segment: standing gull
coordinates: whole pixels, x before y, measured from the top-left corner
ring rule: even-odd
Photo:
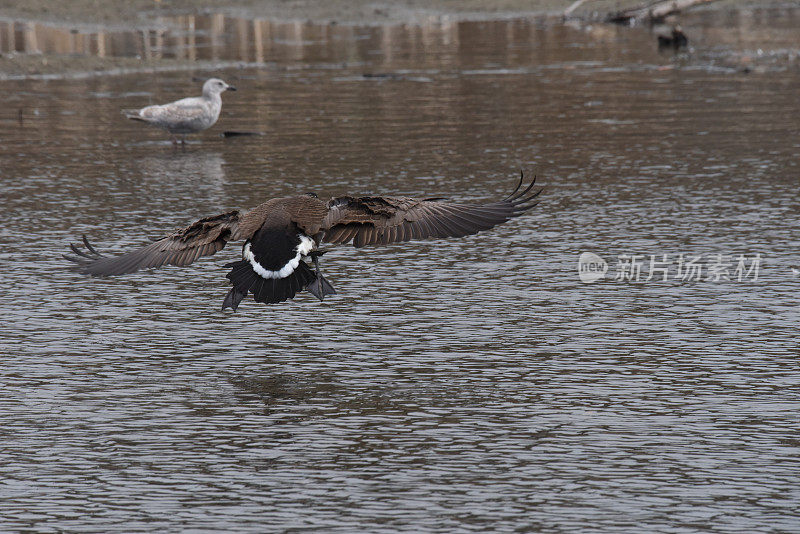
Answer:
[[[286,301],[305,288],[321,300],[327,295],[335,294],[333,287],[320,273],[318,259],[324,252],[317,249],[320,243],[341,244],[352,242],[354,246],[383,245],[415,239],[461,237],[489,229],[521,215],[534,206],[541,189],[533,189],[533,182],[524,188],[522,177],[516,189],[503,200],[480,204],[449,202],[441,198],[418,198],[378,196],[340,196],[323,203],[313,194],[271,199],[245,213],[233,211],[201,219],[188,226],[150,244],[121,255],[109,257],[98,253],[84,236],[85,250],[71,244],[75,256],[64,256],[76,263],[76,271],[95,276],[121,275],[168,264],[183,267],[203,256],[214,255],[230,241],[244,240],[242,259],[225,265],[232,270],[226,275],[233,285],[224,300],[223,307],[235,309],[250,292],[256,302],[273,303]],[[304,260],[308,257],[313,261],[313,270]]]
[[[181,143],[185,145],[185,135],[202,131],[208,129],[217,122],[222,107],[221,94],[227,90],[236,91],[235,87],[230,86],[222,80],[217,78],[210,78],[203,84],[202,96],[186,98],[163,105],[152,105],[136,110],[122,110],[127,118],[148,123],[170,132],[173,144],[178,144],[176,134],[181,135]]]

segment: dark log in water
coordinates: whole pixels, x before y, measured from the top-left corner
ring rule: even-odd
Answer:
[[[227,138],[231,137],[252,136],[261,136],[265,135],[264,132],[258,131],[225,131],[221,133],[221,137]]]

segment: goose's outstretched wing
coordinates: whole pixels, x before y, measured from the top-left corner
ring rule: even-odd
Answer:
[[[323,241],[335,244],[343,244],[352,241],[355,247],[376,244],[386,244],[417,239],[465,236],[489,229],[523,213],[537,204],[536,197],[542,192],[541,188],[534,190],[535,179],[523,190],[524,175],[515,190],[505,199],[491,203],[475,205],[448,202],[440,198],[419,199],[403,197],[339,197],[331,199],[328,205],[329,211],[322,224]]]
[[[202,256],[212,255],[221,250],[237,231],[240,218],[240,211],[232,211],[223,214],[198,220],[189,226],[139,249],[117,256],[105,256],[96,251],[84,235],[83,240],[84,250],[73,244],[69,245],[76,256],[64,255],[65,258],[76,263],[74,270],[95,276],[106,276],[128,274],[141,269],[154,268],[166,265],[187,266]]]

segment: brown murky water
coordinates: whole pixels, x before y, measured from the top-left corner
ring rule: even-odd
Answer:
[[[27,531],[398,531],[787,532],[799,530],[798,311],[800,224],[798,220],[799,70],[788,68],[746,74],[705,59],[658,54],[647,31],[606,28],[593,32],[526,21],[456,24],[450,38],[416,28],[348,29],[350,37],[324,36],[273,56],[269,67],[62,81],[5,82],[0,144],[3,195],[0,402],[0,529]],[[537,210],[500,228],[466,239],[413,243],[371,250],[335,249],[324,257],[323,268],[341,294],[320,304],[306,293],[286,305],[267,307],[246,300],[235,315],[218,311],[227,287],[222,264],[240,254],[238,244],[188,269],[168,268],[115,279],[91,279],[71,273],[59,255],[84,232],[109,250],[122,250],[206,215],[285,194],[404,193],[482,200],[502,196],[521,167],[537,174],[547,189]],[[223,116],[216,127],[176,151],[160,132],[123,119],[118,110],[195,93],[192,75],[220,74],[241,90],[224,96]],[[595,252],[610,265],[605,278],[587,285],[578,278],[580,253]],[[701,280],[678,279],[679,255],[702,258]],[[641,255],[641,280],[620,280],[626,255]],[[668,280],[649,276],[650,255],[667,256]],[[221,139],[222,130],[263,130],[263,137]],[[751,269],[758,254],[760,271],[736,274],[739,255]]]

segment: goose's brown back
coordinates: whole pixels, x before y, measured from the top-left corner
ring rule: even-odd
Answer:
[[[319,232],[324,219],[328,211],[327,205],[315,197],[308,195],[276,198],[263,203],[252,209],[242,216],[234,239],[250,239],[262,226],[276,229],[290,227],[294,224],[307,235],[312,236]]]

